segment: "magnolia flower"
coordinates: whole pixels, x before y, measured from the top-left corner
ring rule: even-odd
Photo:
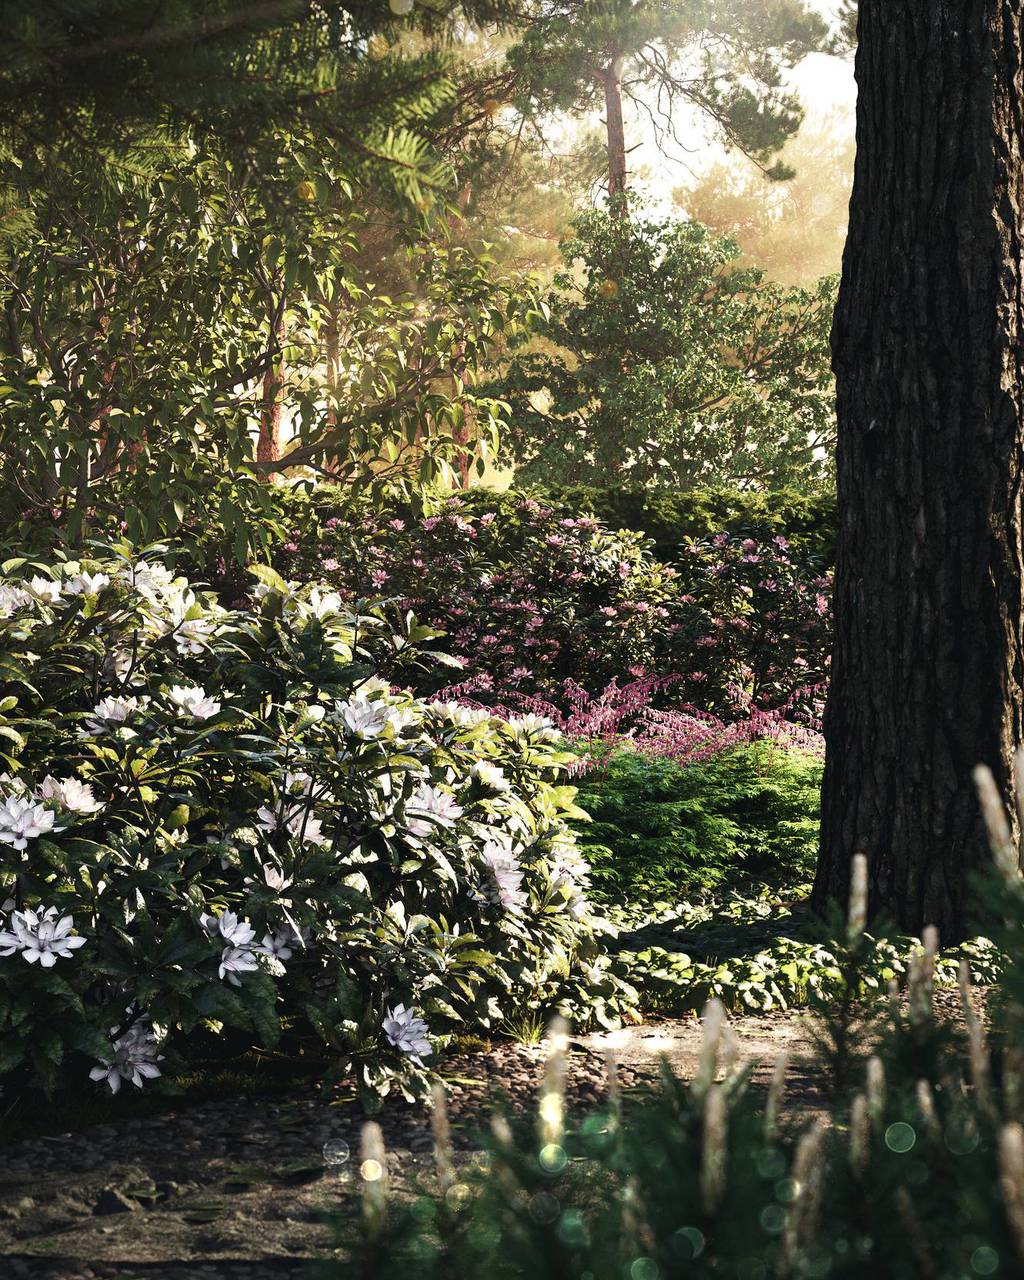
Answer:
[[[113,1093],[117,1093],[123,1081],[129,1082],[140,1088],[144,1079],[152,1079],[161,1076],[161,1071],[156,1064],[163,1058],[158,1052],[158,1040],[142,1018],[134,1023],[123,1035],[112,1042],[111,1055],[104,1063],[90,1070],[90,1079],[97,1082],[105,1080]]]
[[[245,972],[256,971],[259,967],[255,951],[246,947],[226,946],[222,952],[218,974],[221,979],[226,979],[232,985],[237,987],[241,985],[237,974]]]
[[[123,576],[141,592],[151,598],[155,598],[169,587],[175,581],[173,572],[160,561],[140,561],[123,571]]]
[[[22,588],[5,583],[0,583],[0,618],[10,617],[15,611],[23,607],[30,602],[32,598],[30,594]]]
[[[422,1057],[432,1053],[427,1024],[412,1007],[407,1009],[403,1004],[398,1004],[388,1012],[382,1023],[382,1027],[389,1042],[401,1052],[407,1054],[418,1065],[422,1066]]]
[[[87,571],[82,571],[64,581],[63,587],[66,593],[73,596],[81,594],[88,595],[96,595],[110,585],[111,579],[107,574],[100,572],[92,574]]]
[[[168,698],[177,708],[188,713],[194,720],[205,720],[219,714],[222,703],[207,695],[202,686],[186,686],[174,685],[169,691]]]
[[[476,726],[489,718],[490,714],[486,709],[467,707],[454,702],[434,702],[429,704],[427,709],[439,718],[447,720],[457,727],[468,728]]]
[[[542,741],[549,741],[557,738],[559,734],[554,730],[551,720],[534,714],[527,714],[520,717],[514,717],[509,719],[508,723],[517,739],[523,739],[534,737]]]
[[[377,739],[390,728],[397,734],[411,719],[411,714],[381,701],[373,701],[358,695],[337,705],[335,714],[348,732],[363,740]]]
[[[300,942],[294,930],[290,927],[285,927],[273,933],[267,932],[257,950],[281,962],[290,959],[293,954],[292,947]]]
[[[263,878],[267,887],[276,893],[280,893],[292,885],[293,879],[284,875],[282,871],[270,864],[264,864],[262,868]]]
[[[61,583],[36,575],[26,584],[26,588],[32,597],[43,603],[53,604],[58,603],[61,597]]]
[[[487,866],[493,878],[492,898],[497,901],[511,914],[519,914],[528,903],[528,896],[523,887],[523,874],[513,853],[508,849],[498,844],[488,842],[481,851],[481,859]]]
[[[297,807],[291,807],[282,815],[265,806],[257,810],[257,818],[260,829],[269,835],[279,830],[284,830],[292,837],[300,840],[304,843],[322,846],[329,844],[327,836],[323,833],[321,820],[309,813],[304,805]]]
[[[463,808],[457,804],[451,795],[428,784],[422,784],[409,800],[406,807],[406,827],[408,832],[414,836],[423,837],[429,836],[437,826],[450,827],[464,812]]]
[[[221,914],[200,914],[200,924],[211,937],[220,936],[234,948],[247,948],[255,937],[255,931],[247,921],[238,917],[236,913],[226,909]]]
[[[149,702],[148,697],[127,696],[129,697],[108,696],[96,705],[85,721],[85,731],[88,736],[100,736],[120,729],[124,730],[134,713],[145,708]]]
[[[15,911],[10,918],[11,931],[0,931],[0,955],[7,957],[19,952],[28,963],[40,963],[41,968],[53,968],[58,958],[69,958],[74,950],[84,945],[86,939],[70,933],[74,925],[73,917],[69,915],[58,918],[57,907],[44,909]]]
[[[471,777],[487,790],[497,793],[504,793],[510,790],[510,784],[501,768],[485,761],[478,761],[471,768]]]
[[[261,601],[271,596],[277,596],[286,601],[290,600],[295,593],[301,589],[301,584],[297,581],[289,580],[284,582],[284,591],[263,582],[258,582],[252,589],[252,594],[255,600]]]
[[[313,617],[322,621],[341,612],[342,608],[342,600],[338,592],[330,591],[323,591],[318,587],[313,587],[305,599],[296,599],[292,606],[298,618],[304,620]]]
[[[64,810],[81,814],[92,814],[100,811],[104,804],[95,798],[91,785],[83,783],[77,778],[71,777],[60,779],[48,775],[39,786],[37,794],[40,799],[54,801]]]
[[[152,600],[159,610],[148,618],[147,631],[157,640],[171,635],[179,654],[199,654],[208,646],[219,625],[219,611],[206,610],[193,592],[182,585],[169,594],[162,600]]]
[[[26,849],[29,840],[60,830],[56,825],[56,814],[27,796],[17,794],[6,797],[0,804],[0,842],[12,845],[18,851]]]

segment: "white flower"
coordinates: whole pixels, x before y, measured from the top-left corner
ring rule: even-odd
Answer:
[[[8,618],[17,610],[28,604],[32,598],[30,594],[22,588],[6,583],[0,583],[0,618]]]
[[[175,580],[173,573],[160,561],[139,561],[136,565],[127,567],[123,572],[123,576],[142,593],[152,598],[156,598],[170,587]]]
[[[459,728],[471,728],[490,718],[490,712],[480,707],[465,707],[460,703],[429,703],[426,709],[440,719],[446,719]]]
[[[118,730],[126,730],[129,734],[133,732],[127,728],[128,722],[136,712],[148,706],[149,698],[132,696],[125,697],[109,696],[99,702],[85,721],[85,733],[89,736],[100,736]]]
[[[413,719],[412,713],[381,701],[373,701],[357,694],[352,698],[336,705],[335,715],[349,732],[358,738],[365,740],[375,740],[390,729],[396,734]]]
[[[540,741],[548,741],[557,740],[559,735],[553,727],[551,720],[531,713],[518,717],[512,717],[507,721],[517,739],[524,739],[535,738]]]
[[[56,817],[53,811],[23,795],[11,795],[0,802],[0,842],[12,845],[15,850],[25,850],[29,840],[62,829],[55,825]]]
[[[291,877],[286,877],[282,871],[270,864],[262,865],[263,878],[267,887],[276,893],[280,893],[292,885],[293,881]]]
[[[523,887],[523,875],[519,865],[512,851],[498,844],[488,842],[481,851],[481,859],[487,866],[493,878],[492,899],[497,901],[511,914],[520,914],[528,903],[528,896]]]
[[[10,794],[19,795],[24,795],[28,794],[29,789],[25,781],[20,777],[13,776],[6,771],[0,775],[0,791],[4,791]]]
[[[161,1072],[157,1064],[163,1057],[157,1052],[158,1041],[143,1019],[139,1019],[121,1036],[112,1042],[111,1055],[105,1063],[90,1070],[90,1079],[97,1082],[105,1080],[113,1093],[117,1093],[123,1081],[141,1087],[144,1079],[152,1079],[160,1076]]]
[[[301,943],[292,927],[285,927],[273,933],[267,932],[256,950],[281,962],[290,959],[293,954],[293,946]]]
[[[219,936],[234,947],[245,948],[251,944],[255,936],[255,931],[248,922],[229,910],[225,910],[220,914],[200,914],[200,922],[205,931],[212,937]]]
[[[194,720],[205,720],[219,714],[222,703],[207,695],[202,686],[186,686],[174,685],[170,690],[168,696],[170,701],[181,710],[188,713]]]
[[[103,809],[103,803],[97,800],[90,785],[83,783],[77,778],[71,777],[60,779],[48,775],[39,786],[37,794],[40,799],[45,800],[56,801],[62,809],[79,814],[93,814]]]
[[[207,609],[191,590],[182,583],[175,583],[161,600],[144,591],[155,610],[148,619],[147,631],[155,640],[171,636],[179,653],[186,654],[199,654],[206,648],[218,629],[223,611],[217,608]]]
[[[9,957],[19,951],[28,963],[39,962],[42,968],[52,968],[58,958],[69,958],[74,950],[84,945],[86,939],[70,933],[74,925],[73,917],[69,915],[58,918],[57,907],[45,909],[14,911],[10,919],[11,931],[0,931],[0,955]]]
[[[269,835],[279,830],[284,830],[291,836],[300,840],[304,843],[322,846],[329,844],[327,836],[323,834],[321,821],[308,812],[305,804],[297,807],[289,807],[282,816],[264,805],[257,812],[257,818],[260,829]]]
[[[431,835],[436,827],[450,827],[464,812],[451,795],[428,784],[422,784],[409,800],[406,807],[406,830],[414,836],[425,837]]]
[[[226,978],[230,984],[236,987],[242,985],[236,974],[258,970],[259,966],[255,951],[245,947],[225,946],[222,952],[221,960],[218,972],[221,979]]]
[[[87,571],[82,571],[64,581],[64,591],[70,595],[96,595],[110,585],[111,579],[107,574],[100,572],[92,574]]]
[[[342,610],[342,601],[340,595],[333,591],[323,591],[318,587],[313,587],[305,599],[295,599],[289,606],[301,622],[313,617],[321,621],[339,614]]]
[[[258,582],[252,590],[254,600],[260,601],[272,595],[276,595],[287,601],[300,589],[301,584],[296,581],[286,581],[284,584],[285,588],[284,593],[264,582]]]
[[[36,575],[27,584],[26,588],[30,595],[42,603],[53,604],[58,603],[61,597],[61,583]]]
[[[502,769],[485,761],[478,761],[471,768],[471,777],[478,782],[486,789],[495,793],[509,792],[511,786]]]
[[[417,1013],[415,1008],[406,1009],[403,1004],[398,1004],[388,1012],[382,1023],[382,1027],[390,1043],[402,1052],[410,1056],[413,1061],[422,1066],[422,1057],[432,1053],[427,1024]]]

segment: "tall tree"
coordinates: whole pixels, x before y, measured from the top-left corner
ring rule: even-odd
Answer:
[[[509,51],[508,60],[520,78],[515,102],[526,115],[564,110],[581,116],[603,110],[607,144],[607,184],[609,196],[621,195],[628,183],[628,155],[622,101],[629,98],[649,117],[659,138],[673,137],[687,108],[703,116],[723,143],[740,149],[763,168],[782,173],[772,160],[803,117],[797,97],[785,87],[785,72],[806,55],[827,43],[827,26],[804,0],[537,0],[518,45]]]
[[[1024,249],[1024,94],[1024,0],[975,0],[922,4],[917,0],[861,0],[857,56],[858,144],[850,229],[833,344],[838,387],[838,492],[841,511],[836,589],[836,644],[826,724],[828,751],[823,794],[822,851],[814,895],[818,907],[845,895],[853,854],[869,856],[873,904],[911,931],[933,921],[951,941],[967,924],[969,872],[985,858],[985,841],[971,782],[972,766],[986,762],[1009,792],[1013,751],[1021,743],[1024,711],[1024,532],[1020,497],[1024,480],[1024,302],[1020,272]]]
[[[688,486],[710,482],[756,487],[771,484],[829,482],[834,420],[828,345],[835,281],[823,280],[812,289],[784,288],[764,280],[759,270],[735,266],[738,248],[694,222],[648,218],[634,205],[629,218],[617,217],[614,210],[592,210],[578,216],[563,246],[566,268],[555,277],[546,317],[513,353],[495,393],[512,406],[511,425],[505,436],[508,457],[524,474],[576,483]]]

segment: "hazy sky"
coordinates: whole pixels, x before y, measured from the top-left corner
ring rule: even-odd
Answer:
[[[627,124],[627,143],[640,143],[630,156],[631,169],[645,177],[635,185],[645,188],[657,203],[667,201],[673,188],[687,184],[689,175],[696,173],[723,155],[722,149],[711,142],[706,129],[696,117],[676,120],[677,131],[686,143],[685,149],[669,145],[663,155],[655,143],[653,129],[643,113],[632,112]],[[792,84],[801,96],[808,118],[829,116],[837,128],[853,132],[856,94],[852,62],[824,55],[811,55],[791,75]],[[825,16],[831,16],[834,6],[827,0],[815,0],[815,4]]]

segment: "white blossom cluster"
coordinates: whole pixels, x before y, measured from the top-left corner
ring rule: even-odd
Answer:
[[[60,916],[56,907],[41,908],[12,911],[8,921],[9,929],[0,930],[0,956],[9,957],[18,953],[30,964],[38,963],[41,968],[52,968],[59,958],[70,958],[74,950],[84,945],[87,939],[71,933],[75,923],[71,915]]]
[[[284,969],[284,961],[290,959],[295,945],[302,945],[303,941],[290,926],[273,932],[266,932],[261,942],[255,942],[255,930],[247,920],[239,918],[237,914],[226,909],[218,914],[202,913],[200,923],[208,935],[223,944],[218,975],[222,979],[237,987],[242,984],[239,975],[259,970],[258,956],[268,956]]]
[[[120,1036],[113,1028],[110,1055],[102,1064],[90,1069],[90,1079],[96,1082],[104,1081],[113,1093],[117,1093],[124,1081],[140,1088],[144,1079],[153,1079],[160,1076],[161,1072],[157,1064],[162,1058],[158,1051],[159,1046],[157,1038],[148,1025],[145,1018],[135,1020]]]
[[[24,780],[4,774],[0,776],[0,844],[5,844],[23,853],[31,840],[56,834],[65,829],[67,816],[93,816],[104,807],[94,794],[91,786],[74,777],[57,778],[48,774],[34,791]]]

